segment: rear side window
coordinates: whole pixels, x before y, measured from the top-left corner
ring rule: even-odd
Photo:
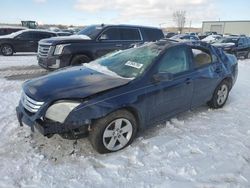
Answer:
[[[143,32],[144,36],[143,36],[145,41],[156,41],[161,39],[164,38],[164,34],[163,33],[160,29],[155,29],[145,28],[140,30],[144,31]]]
[[[34,33],[34,36],[36,40],[40,40],[46,38],[50,38],[51,36],[51,34],[49,33],[38,32]]]
[[[136,41],[141,40],[141,38],[140,33],[138,29],[128,28],[122,28],[120,29],[121,35],[122,40],[131,40]]]
[[[204,66],[212,63],[212,58],[208,51],[201,49],[192,48],[193,56],[193,57],[195,68],[203,67]]]
[[[168,49],[164,56],[162,57],[159,68],[158,67],[158,72],[163,72],[175,74],[184,72],[188,70],[189,70],[189,63],[188,58],[185,47],[178,47],[180,46]]]
[[[53,36],[53,34],[51,33],[40,33],[40,37],[41,39],[45,38],[49,38]]]

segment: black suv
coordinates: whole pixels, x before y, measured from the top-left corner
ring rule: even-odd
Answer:
[[[228,53],[233,54],[238,58],[242,58],[243,57],[249,59],[250,57],[250,40],[248,37],[236,36],[228,36],[230,37],[225,37],[221,39],[216,41],[213,45],[224,50],[224,51]]]
[[[57,34],[52,32],[50,32],[43,30],[36,30],[26,29],[28,30],[24,30],[9,34],[9,35],[0,36],[0,51],[2,55],[6,56],[10,56],[17,52],[37,52],[38,45],[38,41],[42,39],[57,36]]]
[[[56,69],[72,65],[78,65],[82,63],[86,63],[110,52],[130,48],[134,44],[152,41],[156,41],[165,37],[161,29],[150,27],[135,26],[123,25],[103,25],[94,25],[86,27],[76,35],[71,36],[67,37],[59,37],[48,39],[42,40],[39,42],[38,55],[38,62],[40,66],[46,69]]]

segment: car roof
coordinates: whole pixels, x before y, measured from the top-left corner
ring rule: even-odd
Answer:
[[[28,29],[26,27],[18,26],[7,26],[9,25],[6,26],[2,25],[1,27],[0,25],[0,29]]]
[[[211,46],[211,45],[205,42],[201,41],[181,41],[172,39],[168,39],[167,38],[154,42],[151,43],[155,43],[157,45],[159,45],[164,46],[164,45],[168,47],[173,46],[183,45],[194,46],[208,47]]]
[[[141,28],[156,29],[160,29],[160,28],[148,26],[134,25],[120,24],[115,25],[117,24],[98,24],[100,25],[96,24],[98,25],[88,25],[90,26],[94,26],[106,28],[107,27],[132,27],[130,28],[134,27]]]
[[[56,34],[56,32],[48,31],[49,30],[37,29],[26,29],[19,32],[26,32],[30,31],[35,32],[44,32],[49,33]]]

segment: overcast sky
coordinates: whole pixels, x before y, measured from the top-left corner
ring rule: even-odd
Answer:
[[[0,4],[0,23],[20,23],[21,20],[34,20],[40,23],[49,24],[84,25],[105,23],[126,24],[135,24],[157,26],[160,24],[164,27],[169,27],[174,26],[172,19],[172,15],[175,10],[185,10],[187,19],[186,26],[189,26],[190,22],[196,27],[201,27],[202,21],[209,20],[250,20],[250,0],[239,0],[235,1],[223,0],[3,0]]]

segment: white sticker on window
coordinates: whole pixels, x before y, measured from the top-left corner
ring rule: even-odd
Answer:
[[[143,64],[137,63],[138,62],[127,61],[125,65],[138,69],[142,68]]]

